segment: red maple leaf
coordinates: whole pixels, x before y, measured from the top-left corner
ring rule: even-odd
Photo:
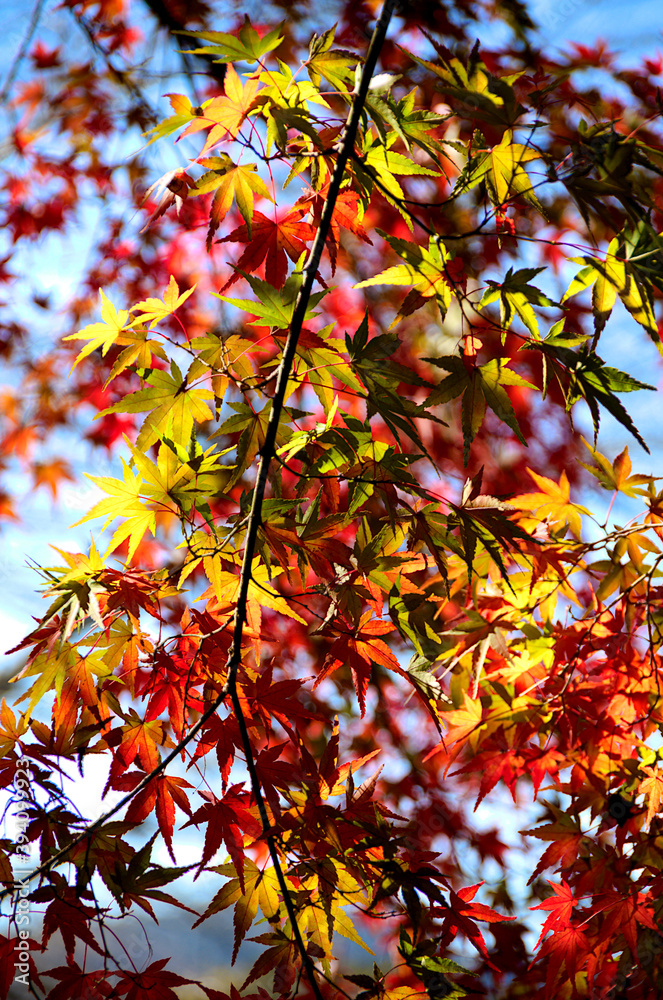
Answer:
[[[63,877],[57,873],[51,873],[52,885],[42,887],[36,890],[32,897],[37,902],[51,900],[44,913],[42,937],[42,947],[45,948],[51,936],[59,930],[64,942],[68,962],[73,960],[77,937],[95,951],[101,954],[101,950],[90,929],[90,920],[97,916],[97,910],[93,907],[85,906],[77,894],[75,887],[67,885]]]
[[[250,811],[248,793],[241,791],[242,784],[231,786],[221,800],[204,790],[199,793],[207,800],[193,815],[183,828],[202,823],[207,823],[203,852],[198,874],[224,842],[236,869],[242,892],[244,892],[244,835],[259,836],[262,831],[261,824]]]
[[[554,996],[553,986],[560,971],[565,967],[567,977],[573,981],[577,971],[583,964],[589,950],[589,944],[586,934],[578,927],[569,925],[560,928],[542,943],[538,956],[539,961],[545,954],[549,956],[547,975],[547,984],[546,996]]]
[[[10,938],[0,935],[0,1000],[6,1000],[10,989],[17,975],[22,975],[25,970],[17,966],[18,958],[18,944],[24,949],[39,949],[39,945],[34,939],[18,938]],[[30,980],[43,989],[31,954],[28,963]]]
[[[127,1000],[180,1000],[171,987],[184,985],[195,984],[195,981],[180,976],[163,968],[171,960],[167,958],[153,962],[144,972],[124,971],[120,974],[120,979],[115,989],[117,995],[127,994]]]
[[[365,230],[360,222],[360,201],[358,193],[350,190],[340,192],[337,198],[332,216],[330,231],[327,237],[326,243],[331,263],[332,275],[335,273],[340,239],[340,227],[347,229],[366,243],[373,245]],[[312,192],[299,199],[296,205],[307,206],[311,214],[311,221],[317,230],[320,224],[323,208],[327,199],[329,188],[328,181],[320,191]]]
[[[562,885],[557,885],[549,881],[554,894],[550,897],[531,909],[549,910],[550,914],[544,923],[537,945],[548,931],[568,925],[573,908],[578,902],[568,884],[562,879]]]
[[[53,968],[43,974],[49,977],[60,980],[59,984],[54,987],[48,994],[50,1000],[79,1000],[83,998],[87,1000],[104,1000],[114,994],[114,988],[108,980],[108,970],[100,969],[89,972],[83,971],[77,963],[73,961],[71,965]]]
[[[280,220],[270,220],[257,210],[253,212],[251,235],[244,223],[218,242],[238,242],[248,244],[236,264],[237,271],[226,283],[221,290],[222,294],[239,279],[241,270],[254,274],[261,264],[265,261],[265,280],[275,287],[282,287],[287,275],[287,256],[295,263],[306,250],[306,243],[314,239],[315,229],[307,223],[300,221],[306,210],[301,209],[296,211],[291,211]]]
[[[188,781],[178,777],[161,774],[156,777],[132,799],[127,811],[126,821],[132,823],[140,823],[152,812],[156,810],[157,821],[171,858],[175,861],[172,845],[172,839],[175,817],[175,804],[191,817],[192,811],[184,789],[193,787]],[[136,787],[145,777],[145,772],[132,771],[114,779],[112,787],[117,790],[128,791]]]
[[[473,886],[461,888],[457,893],[449,889],[449,907],[443,909],[435,908],[436,915],[445,917],[445,931],[454,936],[460,931],[473,945],[491,967],[496,968],[489,959],[485,941],[476,923],[477,920],[491,923],[516,919],[498,913],[485,904],[473,903],[472,900],[483,883],[479,883]]]
[[[373,664],[376,663],[400,673],[402,670],[395,656],[385,642],[378,637],[394,630],[395,626],[390,622],[379,620],[370,621],[371,612],[367,612],[362,618],[356,632],[342,632],[336,628],[338,636],[332,645],[324,662],[322,670],[316,681],[315,687],[332,672],[345,665],[350,665],[362,716],[365,712],[365,697],[370,679]]]

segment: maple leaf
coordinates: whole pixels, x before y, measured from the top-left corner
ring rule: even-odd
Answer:
[[[171,275],[167,289],[162,300],[155,298],[151,298],[138,302],[131,310],[136,317],[134,323],[143,323],[153,326],[175,312],[195,291],[196,284],[181,294],[175,277]]]
[[[443,751],[447,753],[449,747],[456,745],[454,750],[449,759],[449,766],[467,739],[474,747],[479,740],[481,731],[486,727],[483,718],[483,707],[480,698],[471,698],[467,692],[464,695],[464,707],[443,712],[441,716],[443,721],[450,727],[441,742],[423,759],[428,759]]]
[[[551,805],[550,807],[555,817],[555,821],[534,829],[522,831],[522,833],[546,841],[553,841],[543,853],[530,879],[532,881],[545,869],[560,864],[562,868],[568,867],[576,860],[581,843],[585,836],[579,826],[578,820]]]
[[[189,98],[184,95],[171,93],[164,95],[169,98],[169,102],[175,113],[143,134],[153,136],[146,145],[149,145],[157,139],[162,138],[190,123],[202,109],[193,106]]]
[[[213,55],[219,57],[216,61],[224,63],[243,62],[251,63],[260,60],[263,55],[278,48],[284,37],[281,33],[282,25],[278,26],[265,34],[261,37],[251,23],[249,18],[246,14],[244,22],[237,35],[214,31],[182,31],[178,33],[206,41],[212,44],[193,50],[187,50],[186,54],[205,55]]]
[[[396,627],[390,622],[375,620],[371,621],[372,612],[368,611],[361,619],[356,630],[344,632],[335,626],[337,636],[325,658],[322,669],[315,682],[316,686],[330,674],[346,664],[350,667],[358,698],[362,717],[365,712],[365,698],[374,662],[391,670],[401,671],[398,661],[386,643],[379,637],[393,631]]]
[[[582,437],[583,444],[590,452],[596,464],[595,467],[585,463],[579,463],[595,477],[604,489],[619,491],[630,497],[647,496],[647,491],[637,488],[646,485],[652,485],[656,477],[643,475],[631,474],[632,466],[627,445],[612,463]]]
[[[313,34],[309,44],[308,57],[305,63],[310,78],[315,87],[320,87],[321,76],[325,78],[335,90],[342,92],[347,89],[354,76],[351,68],[357,65],[360,61],[358,55],[348,50],[332,48],[336,29],[335,25],[321,34]]]
[[[64,943],[68,962],[73,960],[77,939],[81,940],[88,947],[99,954],[104,954],[90,929],[90,922],[97,914],[92,906],[85,906],[79,898],[74,886],[68,886],[62,874],[51,872],[49,876],[50,884],[37,889],[31,898],[39,903],[49,901],[44,913],[42,935],[42,947],[45,948],[52,935],[57,931],[61,934]]]
[[[638,955],[638,925],[644,926],[657,933],[659,932],[652,908],[652,902],[648,894],[636,890],[623,892],[614,889],[605,894],[606,899],[602,900],[602,910],[605,916],[605,923],[602,929],[603,935],[608,939],[614,935],[623,934],[632,955]]]
[[[532,305],[551,307],[557,304],[537,288],[528,282],[546,268],[528,268],[515,271],[510,267],[502,283],[489,280],[488,285],[479,304],[481,308],[499,299],[503,341],[515,315],[519,317],[534,339],[539,337],[538,323]]]
[[[128,714],[128,720],[125,725],[107,734],[105,738],[107,745],[117,747],[109,777],[109,785],[118,774],[125,770],[137,759],[146,773],[153,771],[161,760],[158,747],[164,743],[164,725],[160,720],[143,721],[134,709],[130,708]]]
[[[578,901],[566,881],[562,880],[561,885],[549,882],[554,894],[539,904],[530,908],[534,910],[538,909],[551,911],[542,928],[536,947],[540,944],[542,939],[548,931],[555,929],[560,925],[564,926],[569,924],[573,908],[578,905]]]
[[[128,324],[129,314],[128,310],[118,310],[108,299],[101,288],[99,292],[102,304],[101,314],[103,322],[88,325],[76,333],[63,338],[63,340],[87,340],[88,342],[78,355],[71,370],[73,371],[79,362],[96,350],[101,349],[102,356],[105,356],[111,346],[121,341],[121,335]]]
[[[254,194],[273,202],[274,200],[266,184],[256,172],[257,168],[256,164],[236,165],[226,153],[217,156],[199,159],[199,163],[209,169],[196,181],[196,194],[204,194],[214,191],[206,246],[210,249],[213,237],[231,207],[234,199],[246,226],[249,240],[252,234]]]
[[[641,769],[647,777],[642,780],[638,787],[638,792],[646,796],[648,807],[646,822],[646,828],[649,829],[652,819],[661,809],[661,802],[663,798],[663,771],[644,764]]]
[[[0,998],[6,1000],[12,985],[18,974],[17,964],[24,964],[18,961],[16,937],[6,937],[0,933]],[[28,961],[30,982],[35,982],[42,990],[43,988],[31,951],[36,950],[41,950],[39,943],[32,938],[21,938],[20,943],[23,949],[28,952],[29,957]]]
[[[427,248],[392,237],[378,229],[380,234],[405,261],[406,263],[390,267],[379,274],[356,284],[355,289],[378,285],[410,286],[411,290],[402,304],[392,326],[401,318],[409,315],[424,304],[427,299],[436,298],[443,319],[449,307],[453,285],[448,268],[449,255],[443,242],[439,238],[431,237]]]
[[[67,461],[63,459],[57,458],[49,462],[35,462],[32,468],[35,489],[44,486],[49,489],[52,495],[53,499],[57,498],[58,491],[60,483],[64,480],[74,482],[75,480],[71,467]]]
[[[178,168],[167,172],[157,179],[145,192],[141,206],[150,200],[153,196],[158,199],[156,207],[149,218],[140,231],[141,234],[147,231],[153,222],[164,215],[174,203],[176,207],[176,214],[179,215],[185,200],[195,183],[183,168]]]
[[[126,995],[126,1000],[178,1000],[178,996],[171,987],[196,984],[196,981],[183,977],[164,969],[171,959],[165,958],[154,962],[139,974],[134,970],[117,972],[118,980],[114,991],[121,996]]]
[[[332,276],[335,274],[340,242],[340,229],[344,228],[350,231],[365,243],[373,245],[362,224],[363,212],[363,206],[358,193],[350,190],[340,192],[334,204],[329,234],[326,241],[330,259]],[[312,225],[317,229],[319,227],[323,209],[328,197],[329,187],[328,180],[320,190],[307,193],[298,200],[295,206],[307,206],[310,212]]]
[[[83,998],[87,1000],[105,1000],[112,997],[114,993],[114,987],[108,980],[108,971],[103,969],[85,972],[74,960],[70,965],[57,967],[45,971],[42,975],[59,980],[58,985],[52,988],[48,995],[51,1000],[79,1000]]]
[[[205,129],[211,129],[199,156],[204,156],[211,148],[227,137],[236,138],[242,124],[249,114],[256,106],[257,94],[260,84],[256,77],[250,77],[244,87],[233,65],[228,64],[224,84],[226,94],[205,102],[196,112],[196,116],[176,141]]]
[[[581,514],[590,514],[585,507],[570,502],[570,485],[565,470],[561,472],[559,484],[530,470],[526,470],[542,491],[535,493],[519,494],[510,500],[514,507],[534,512],[538,519],[548,521],[552,530],[562,530],[568,527],[576,538],[581,538]]]
[[[580,963],[584,959],[591,947],[588,937],[584,930],[576,925],[569,924],[558,928],[545,940],[541,943],[538,954],[539,960],[545,956],[549,956],[549,960],[547,980],[548,996],[552,996],[552,989],[563,968],[569,980],[575,982]]]
[[[230,787],[221,799],[205,791],[199,793],[207,800],[191,817],[182,829],[193,825],[198,826],[202,823],[207,823],[204,845],[198,874],[221,846],[225,844],[236,871],[242,893],[245,893],[244,876],[244,837],[258,837],[261,832],[261,825],[249,808],[249,796],[241,791],[242,785],[238,784]]]
[[[449,908],[431,907],[432,911],[443,918],[445,926],[449,929],[450,933],[455,934],[459,931],[469,940],[491,968],[496,968],[489,958],[484,938],[476,923],[477,919],[488,923],[515,920],[515,917],[504,916],[486,905],[472,902],[478,890],[483,883],[459,889],[458,893],[449,890]]]
[[[495,205],[501,206],[514,197],[522,196],[545,216],[545,212],[534,191],[531,180],[524,169],[523,165],[541,157],[541,153],[532,147],[513,142],[513,132],[507,129],[498,145],[484,152],[480,152],[471,162],[468,174],[459,181],[458,190],[469,190],[485,179],[489,195]]]
[[[280,991],[288,996],[301,966],[302,959],[295,942],[282,931],[278,929],[272,933],[264,934],[252,939],[266,946],[254,963],[247,977],[242,985],[242,992],[251,983],[273,971]]]
[[[573,257],[574,262],[586,264],[574,278],[562,301],[593,285],[592,304],[596,333],[600,335],[610,316],[618,295],[629,312],[657,344],[660,340],[648,282],[635,266],[625,255],[625,250],[635,250],[633,244],[624,248],[621,234],[612,240],[607,248],[605,261],[591,256]]]
[[[166,844],[171,859],[175,862],[172,840],[175,818],[175,804],[190,817],[192,812],[188,799],[183,789],[193,787],[190,783],[179,777],[159,774],[147,786],[133,798],[127,810],[126,821],[130,823],[141,823],[150,813],[155,812],[160,832]],[[133,789],[145,778],[145,772],[133,771],[112,779],[112,787],[117,790],[126,791]]]
[[[247,858],[244,862],[243,877],[243,888],[232,864],[214,866],[211,870],[223,875],[227,880],[221,889],[215,895],[205,912],[193,926],[197,926],[212,915],[225,909],[234,904],[233,924],[234,928],[234,941],[231,965],[235,963],[239,948],[260,909],[267,920],[272,921],[278,915],[280,908],[279,881],[273,868],[260,869],[254,862]]]
[[[275,288],[280,288],[285,282],[287,275],[287,258],[296,263],[306,250],[306,244],[315,238],[315,229],[310,225],[302,221],[305,209],[288,211],[280,220],[270,220],[258,211],[254,211],[250,230],[245,223],[217,242],[239,242],[249,244],[235,265],[236,271],[220,290],[221,295],[238,280],[242,270],[252,274],[265,262],[265,281]]]
[[[432,390],[428,400],[428,407],[442,403],[462,395],[461,417],[464,443],[464,463],[468,462],[471,445],[483,422],[487,405],[508,426],[523,444],[527,443],[520,428],[510,399],[504,386],[513,385],[534,389],[534,386],[508,366],[508,359],[494,358],[483,365],[468,367],[463,358],[451,356],[446,358],[425,358],[426,362],[450,373]]]
[[[123,481],[109,477],[96,477],[85,474],[109,495],[107,499],[99,501],[83,518],[72,527],[98,517],[106,517],[102,530],[108,526],[116,517],[124,517],[125,521],[114,533],[108,546],[107,553],[112,551],[129,537],[128,560],[130,561],[146,531],[156,532],[156,519],[154,510],[149,508],[142,495],[143,479],[139,472],[134,472],[122,458],[124,477]]]

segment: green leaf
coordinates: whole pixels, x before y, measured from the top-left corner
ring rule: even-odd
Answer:
[[[377,285],[405,286],[411,289],[415,296],[408,295],[402,304],[392,326],[402,317],[410,314],[430,299],[435,299],[443,318],[450,306],[453,283],[449,275],[447,266],[450,257],[443,242],[439,238],[431,237],[427,248],[411,242],[392,237],[378,229],[379,233],[406,263],[390,267],[379,274],[356,284],[354,288],[362,288]]]
[[[542,154],[534,148],[513,142],[512,132],[507,130],[499,144],[491,149],[479,153],[471,162],[461,176],[455,191],[459,193],[473,188],[482,181],[486,182],[487,191],[492,202],[499,207],[516,197],[522,197],[529,202],[546,218],[546,213],[535,193],[530,179],[523,165],[540,158]]]
[[[237,36],[215,31],[179,31],[175,33],[198,38],[212,44],[192,50],[185,50],[185,54],[214,55],[219,57],[213,61],[222,63],[243,61],[249,63],[259,61],[263,55],[278,48],[282,41],[284,36],[280,34],[282,27],[282,23],[272,30],[261,37],[251,24],[247,14],[244,23]]]
[[[238,272],[250,285],[258,301],[239,299],[214,293],[217,298],[257,317],[250,321],[253,325],[263,326],[267,325],[273,328],[288,330],[293,316],[298,293],[302,283],[302,273],[296,270],[288,278],[282,288],[277,289],[270,283],[239,270]],[[309,320],[318,315],[314,310],[322,298],[328,293],[328,289],[310,295],[305,321]]]
[[[194,421],[203,422],[210,420],[212,415],[206,401],[213,398],[213,393],[203,388],[194,388],[188,384],[188,377],[183,377],[174,360],[171,364],[171,373],[152,369],[146,377],[145,387],[129,395],[98,414],[99,418],[109,413],[151,411],[143,423],[136,445],[139,450],[144,451],[157,441],[163,433],[168,433],[169,420],[172,420],[171,436],[179,442],[188,445],[193,433]]]
[[[502,344],[506,338],[506,332],[517,314],[534,339],[540,339],[537,318],[532,306],[555,307],[555,303],[539,289],[529,283],[531,279],[546,268],[526,268],[514,272],[510,268],[501,284],[490,280],[479,305],[481,309],[499,298],[502,330]]]
[[[320,88],[322,76],[330,84],[333,89],[341,93],[347,93],[354,78],[354,67],[361,62],[361,58],[354,52],[343,49],[332,49],[336,24],[321,35],[313,34],[309,47],[309,57],[305,64],[311,81],[316,88]]]

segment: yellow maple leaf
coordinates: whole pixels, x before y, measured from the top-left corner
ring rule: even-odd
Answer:
[[[654,768],[650,766],[644,766],[642,769],[647,776],[640,784],[638,789],[639,793],[645,794],[648,799],[648,811],[646,821],[646,827],[649,828],[652,818],[660,811],[663,798],[663,771]]]
[[[543,208],[534,192],[531,180],[522,165],[542,156],[537,150],[519,143],[514,143],[512,130],[507,130],[499,144],[483,154],[480,162],[470,175],[470,185],[473,186],[481,180],[485,180],[491,200],[499,207],[515,196],[522,196],[545,215]]]
[[[257,92],[260,85],[259,80],[254,77],[249,78],[244,87],[232,63],[228,63],[225,80],[225,94],[203,104],[196,117],[188,126],[179,138],[192,134],[206,128],[210,128],[201,156],[226,137],[236,138],[240,127],[254,105]]]
[[[88,340],[88,342],[79,353],[71,370],[73,371],[79,362],[100,347],[104,357],[109,348],[116,343],[122,343],[121,335],[127,325],[129,314],[126,310],[118,311],[105,295],[104,291],[100,289],[102,322],[91,324],[83,328],[76,333],[63,338],[65,341],[79,339]]]
[[[535,473],[530,469],[526,470],[540,488],[540,492],[521,494],[511,499],[510,503],[523,510],[528,510],[536,514],[536,520],[548,522],[552,530],[559,530],[568,527],[576,538],[580,538],[581,530],[581,513],[586,515],[590,513],[585,507],[570,502],[570,485],[565,470],[561,474],[559,483]]]
[[[149,298],[138,303],[133,307],[132,312],[137,315],[133,325],[142,324],[154,325],[176,311],[190,296],[195,290],[195,284],[189,289],[181,294],[175,278],[171,275],[163,300],[155,298]]]
[[[124,539],[129,538],[128,561],[132,558],[145,532],[149,530],[154,534],[156,526],[155,510],[149,509],[141,494],[144,483],[139,472],[133,472],[122,458],[124,479],[120,480],[112,477],[96,477],[86,474],[89,478],[108,494],[107,498],[100,501],[80,520],[73,527],[97,517],[106,517],[102,531],[117,517],[122,517],[126,520],[117,528],[107,548],[106,555],[114,550]]]

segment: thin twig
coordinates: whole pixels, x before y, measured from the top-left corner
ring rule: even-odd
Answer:
[[[26,53],[38,24],[44,4],[44,0],[37,0],[33,8],[29,25],[27,31],[19,48],[11,64],[4,84],[0,92],[0,105],[4,104],[8,96],[17,74],[21,63],[25,57]]]
[[[354,143],[370,83],[386,34],[396,0],[386,0],[372,37],[358,88],[350,110],[315,239],[303,269],[303,282],[298,294],[288,335],[279,367],[277,381],[259,464],[247,531],[235,616],[234,632],[228,660],[228,675],[226,684],[238,722],[251,783],[265,834],[270,825],[253,755],[253,751],[237,691],[237,672],[241,659],[241,647],[247,612],[248,594],[258,533],[262,523],[262,508],[271,463],[276,454],[276,439],[288,382],[305,317],[347,164],[354,150]],[[267,843],[294,935],[310,985],[317,1000],[322,1000],[313,960],[309,956],[298,925],[294,907],[281,865],[274,836],[267,834]]]

